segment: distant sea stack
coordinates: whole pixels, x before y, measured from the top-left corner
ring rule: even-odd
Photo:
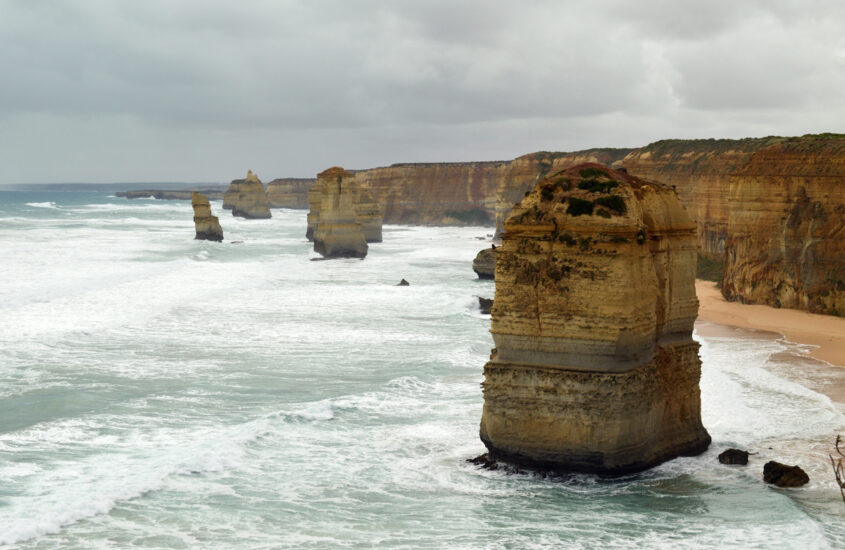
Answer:
[[[219,242],[223,240],[223,232],[218,217],[212,215],[209,201],[206,196],[198,192],[192,192],[191,202],[194,212],[194,220],[196,232],[195,239],[215,241]]]
[[[494,279],[496,262],[497,249],[494,244],[491,248],[484,249],[477,254],[475,259],[473,260],[472,267],[479,279]]]
[[[234,216],[250,219],[265,219],[271,217],[267,195],[263,185],[255,174],[250,169],[246,178],[232,181],[224,196],[223,209],[232,209]]]
[[[307,218],[306,239],[313,241],[316,228],[321,218],[322,206],[327,189],[327,184],[336,174],[331,171],[336,168],[344,171],[343,179],[344,193],[350,193],[352,197],[352,203],[356,221],[360,224],[367,243],[375,243],[382,242],[382,210],[380,204],[376,201],[368,190],[357,182],[356,175],[339,167],[335,167],[321,173],[328,174],[327,178],[319,176],[308,192],[309,211]]]
[[[309,207],[308,200],[308,193],[315,181],[314,179],[296,178],[278,178],[269,182],[267,186],[267,196],[270,208],[279,208],[306,209]]]
[[[494,459],[542,469],[618,474],[642,470],[678,456],[700,454],[711,441],[701,422],[699,384],[701,365],[692,330],[698,307],[694,285],[696,257],[696,227],[670,188],[611,170],[601,164],[582,164],[550,175],[539,182],[515,208],[504,224],[503,245],[497,249],[496,286],[491,328],[496,347],[484,369],[484,404],[479,435]]]
[[[333,167],[319,174],[315,188],[319,185],[322,189],[318,222],[314,231],[314,250],[327,258],[342,258],[346,257],[365,258],[368,248],[362,227],[357,218],[354,206],[356,191],[353,175],[340,167]]]

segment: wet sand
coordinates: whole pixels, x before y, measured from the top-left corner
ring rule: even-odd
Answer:
[[[700,303],[698,320],[717,324],[779,333],[792,342],[814,346],[809,356],[845,368],[845,318],[816,314],[790,309],[780,309],[762,305],[750,305],[728,302],[722,296],[715,283],[707,281],[696,280],[696,291]]]

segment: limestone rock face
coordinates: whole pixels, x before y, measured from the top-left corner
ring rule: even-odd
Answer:
[[[698,307],[694,286],[696,258],[696,227],[670,188],[614,171],[598,164],[583,164],[546,176],[514,209],[506,221],[502,247],[497,248],[496,287],[491,330],[496,346],[484,370],[484,405],[479,434],[493,458],[540,468],[616,474],[644,469],[677,456],[702,453],[711,441],[700,420],[700,361],[692,330]]]
[[[352,194],[352,202],[356,220],[361,226],[366,242],[370,243],[377,242],[382,242],[382,214],[380,205],[368,190],[358,183],[356,174],[344,170],[343,181],[344,189]],[[320,220],[322,206],[324,197],[327,192],[328,179],[318,177],[318,178],[309,191],[308,196],[309,212],[307,216],[307,222],[306,237],[309,241],[313,241],[316,228]],[[323,173],[329,173],[329,169]],[[328,177],[333,177],[333,173]]]
[[[224,196],[223,209],[232,209],[234,216],[250,219],[265,219],[271,217],[267,195],[262,183],[250,169],[246,178],[232,181]]]
[[[355,186],[355,194],[353,203],[356,219],[361,226],[367,243],[377,243],[382,242],[382,217],[380,205],[373,197],[368,190],[357,184]]]
[[[353,175],[340,167],[333,167],[319,174],[315,187],[320,184],[322,191],[318,222],[314,232],[314,250],[327,258],[352,257],[363,258],[367,255],[368,246],[361,225],[358,221],[354,206],[356,191]]]
[[[494,246],[490,248],[484,249],[478,253],[472,264],[473,269],[478,276],[479,279],[494,279],[496,262],[497,250]]]
[[[382,206],[384,223],[398,224],[447,225],[492,225],[495,211],[495,191],[501,174],[508,162],[465,162],[461,163],[416,163],[402,164],[357,171],[356,178],[359,185],[369,191],[375,201]]]
[[[191,199],[192,205],[194,212],[194,218],[196,233],[195,239],[217,241],[219,242],[223,240],[223,232],[218,217],[212,215],[209,201],[206,196],[198,192],[193,192]]]
[[[305,209],[309,207],[308,198],[308,193],[315,181],[314,179],[298,178],[277,178],[268,183],[267,190],[268,203],[270,208],[280,208]]]
[[[750,303],[758,303],[836,315],[845,316],[845,138],[818,138],[790,139],[755,152],[741,169],[734,173],[729,182],[726,260],[722,291],[727,299]]]
[[[760,138],[737,140],[662,140],[632,152],[619,163],[630,173],[639,177],[675,187],[680,201],[697,223],[697,237],[701,254],[713,260],[723,261],[727,239],[729,213],[727,200],[731,176],[745,165],[755,152],[777,142],[783,138]]]

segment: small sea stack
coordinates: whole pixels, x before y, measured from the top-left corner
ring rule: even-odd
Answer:
[[[698,307],[694,284],[696,263],[696,225],[685,212],[672,189],[591,163],[578,165],[546,176],[516,205],[504,225],[503,244],[497,248],[495,275],[496,289],[491,322],[495,348],[484,370],[484,404],[479,434],[493,459],[538,469],[616,475],[642,470],[678,456],[699,454],[708,448],[711,438],[701,423],[699,381],[702,368],[692,330]]]
[[[492,246],[479,252],[472,263],[472,267],[479,279],[487,279],[491,280],[495,278],[495,273],[497,249],[495,245]]]
[[[314,250],[326,258],[365,258],[368,248],[361,225],[358,221],[354,206],[356,192],[353,175],[340,167],[333,167],[319,174],[316,186],[320,185],[322,190],[318,222],[314,231]]]
[[[263,185],[256,175],[249,169],[246,178],[232,181],[224,195],[223,209],[232,209],[232,215],[249,219],[266,219],[271,217],[267,195]]]
[[[206,196],[198,192],[192,192],[191,201],[194,213],[194,219],[196,234],[195,239],[215,241],[219,242],[223,240],[223,232],[218,217],[212,215],[209,201]]]

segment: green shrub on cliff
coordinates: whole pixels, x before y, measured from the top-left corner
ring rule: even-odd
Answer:
[[[575,197],[568,197],[568,206],[567,213],[573,216],[588,215],[592,215],[594,208],[594,202],[592,201],[582,199]]]
[[[710,259],[699,254],[697,260],[696,278],[703,280],[716,282],[720,285],[724,276],[725,266],[725,262]]]
[[[586,191],[598,193],[607,193],[619,185],[615,180],[601,181],[595,179],[583,179],[578,184],[578,188]]]
[[[610,196],[601,197],[595,200],[595,204],[608,208],[621,214],[625,214],[627,210],[626,204],[624,198],[618,195],[608,195]]]

